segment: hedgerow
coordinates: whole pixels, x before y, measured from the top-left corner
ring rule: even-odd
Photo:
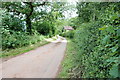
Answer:
[[[74,39],[75,43],[77,47],[76,62],[80,62],[79,63],[80,66],[74,70],[78,70],[81,71],[80,74],[73,76],[75,77],[92,78],[96,77],[97,78],[113,78],[120,77],[119,74],[120,74],[119,71],[120,60],[119,62],[120,56],[118,52],[118,48],[119,33],[118,27],[114,27],[110,25],[108,26],[109,27],[105,26],[101,28],[100,28],[101,26],[97,23],[84,23],[86,24],[82,24],[80,28],[76,31]]]
[[[24,32],[18,32],[6,30],[4,30],[4,32],[2,34],[2,50],[9,49],[13,49],[18,48],[29,45],[37,43],[38,41],[42,41],[45,37],[41,35],[37,34],[32,35],[32,36],[27,34]]]
[[[85,78],[120,78],[120,13],[119,15],[120,9],[119,11],[118,6],[120,6],[120,3],[104,2],[106,3],[96,3],[88,2],[90,3],[84,2],[82,3],[78,3],[77,7],[78,11],[78,19],[79,23],[77,28],[75,31],[73,39],[74,45],[76,45],[76,52],[78,53],[74,54],[74,58],[75,56],[74,62],[77,64],[73,67],[72,68],[71,72],[67,72],[69,73],[73,73],[68,76],[74,78],[74,77]]]

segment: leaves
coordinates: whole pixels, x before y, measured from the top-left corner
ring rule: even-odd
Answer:
[[[112,52],[116,52],[118,48],[118,46],[113,47],[111,48]]]
[[[119,69],[118,65],[113,65],[109,72],[109,73],[113,78],[120,77],[119,70]]]
[[[101,27],[103,28],[99,28],[99,30],[105,30],[107,28],[105,27]]]
[[[102,43],[105,44],[110,42],[110,35],[106,35],[103,39]]]
[[[106,30],[106,31],[111,33],[115,33],[115,31],[113,26],[108,26]]]
[[[5,32],[2,36],[2,49],[4,50],[8,48],[9,49],[15,49],[16,48],[25,46],[36,43],[39,41],[43,40],[44,38],[44,36],[40,35],[36,34],[38,35],[35,35],[31,36],[25,33],[21,32],[20,33],[18,32],[13,32],[13,34],[9,35],[5,35]]]
[[[73,73],[76,74],[77,74],[77,76],[85,78],[115,78],[120,77],[118,72],[120,63],[119,60],[119,51],[120,45],[119,47],[120,36],[119,19],[118,15],[119,9],[118,11],[118,6],[120,3],[106,3],[108,2],[102,3],[91,3],[81,2],[83,3],[78,3],[77,7],[78,11],[78,17],[75,19],[78,19],[78,24],[76,25],[81,26],[77,28],[74,34],[74,39],[73,37],[76,46],[77,52],[76,57],[77,55],[77,60],[79,61],[79,65],[82,66],[83,73],[81,74]],[[80,68],[75,69],[77,70],[81,70],[81,66]],[[73,22],[75,23],[74,20]],[[117,24],[116,22],[117,20]]]

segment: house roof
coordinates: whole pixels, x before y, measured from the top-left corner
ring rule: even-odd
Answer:
[[[67,30],[74,30],[74,28],[70,26],[64,26],[64,29]]]

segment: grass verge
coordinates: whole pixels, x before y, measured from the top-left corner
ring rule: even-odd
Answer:
[[[26,46],[20,48],[12,49],[8,51],[9,50],[2,51],[2,53],[0,53],[0,58],[5,58],[12,57],[22,54],[31,50],[37,49],[36,48],[44,45],[50,43],[49,41],[43,40],[44,41],[37,42],[37,43]],[[53,40],[55,40],[54,37]]]
[[[67,48],[64,59],[62,63],[61,71],[59,73],[58,78],[69,78],[70,77],[70,73],[71,75],[72,73],[71,69],[72,70],[74,66],[75,61],[74,63],[75,59],[75,53],[76,55],[75,45],[73,41],[69,39],[66,40],[68,41]]]

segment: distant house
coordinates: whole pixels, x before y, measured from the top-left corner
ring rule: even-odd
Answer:
[[[70,26],[64,26],[64,30],[69,31],[70,30],[74,30],[74,28]]]

